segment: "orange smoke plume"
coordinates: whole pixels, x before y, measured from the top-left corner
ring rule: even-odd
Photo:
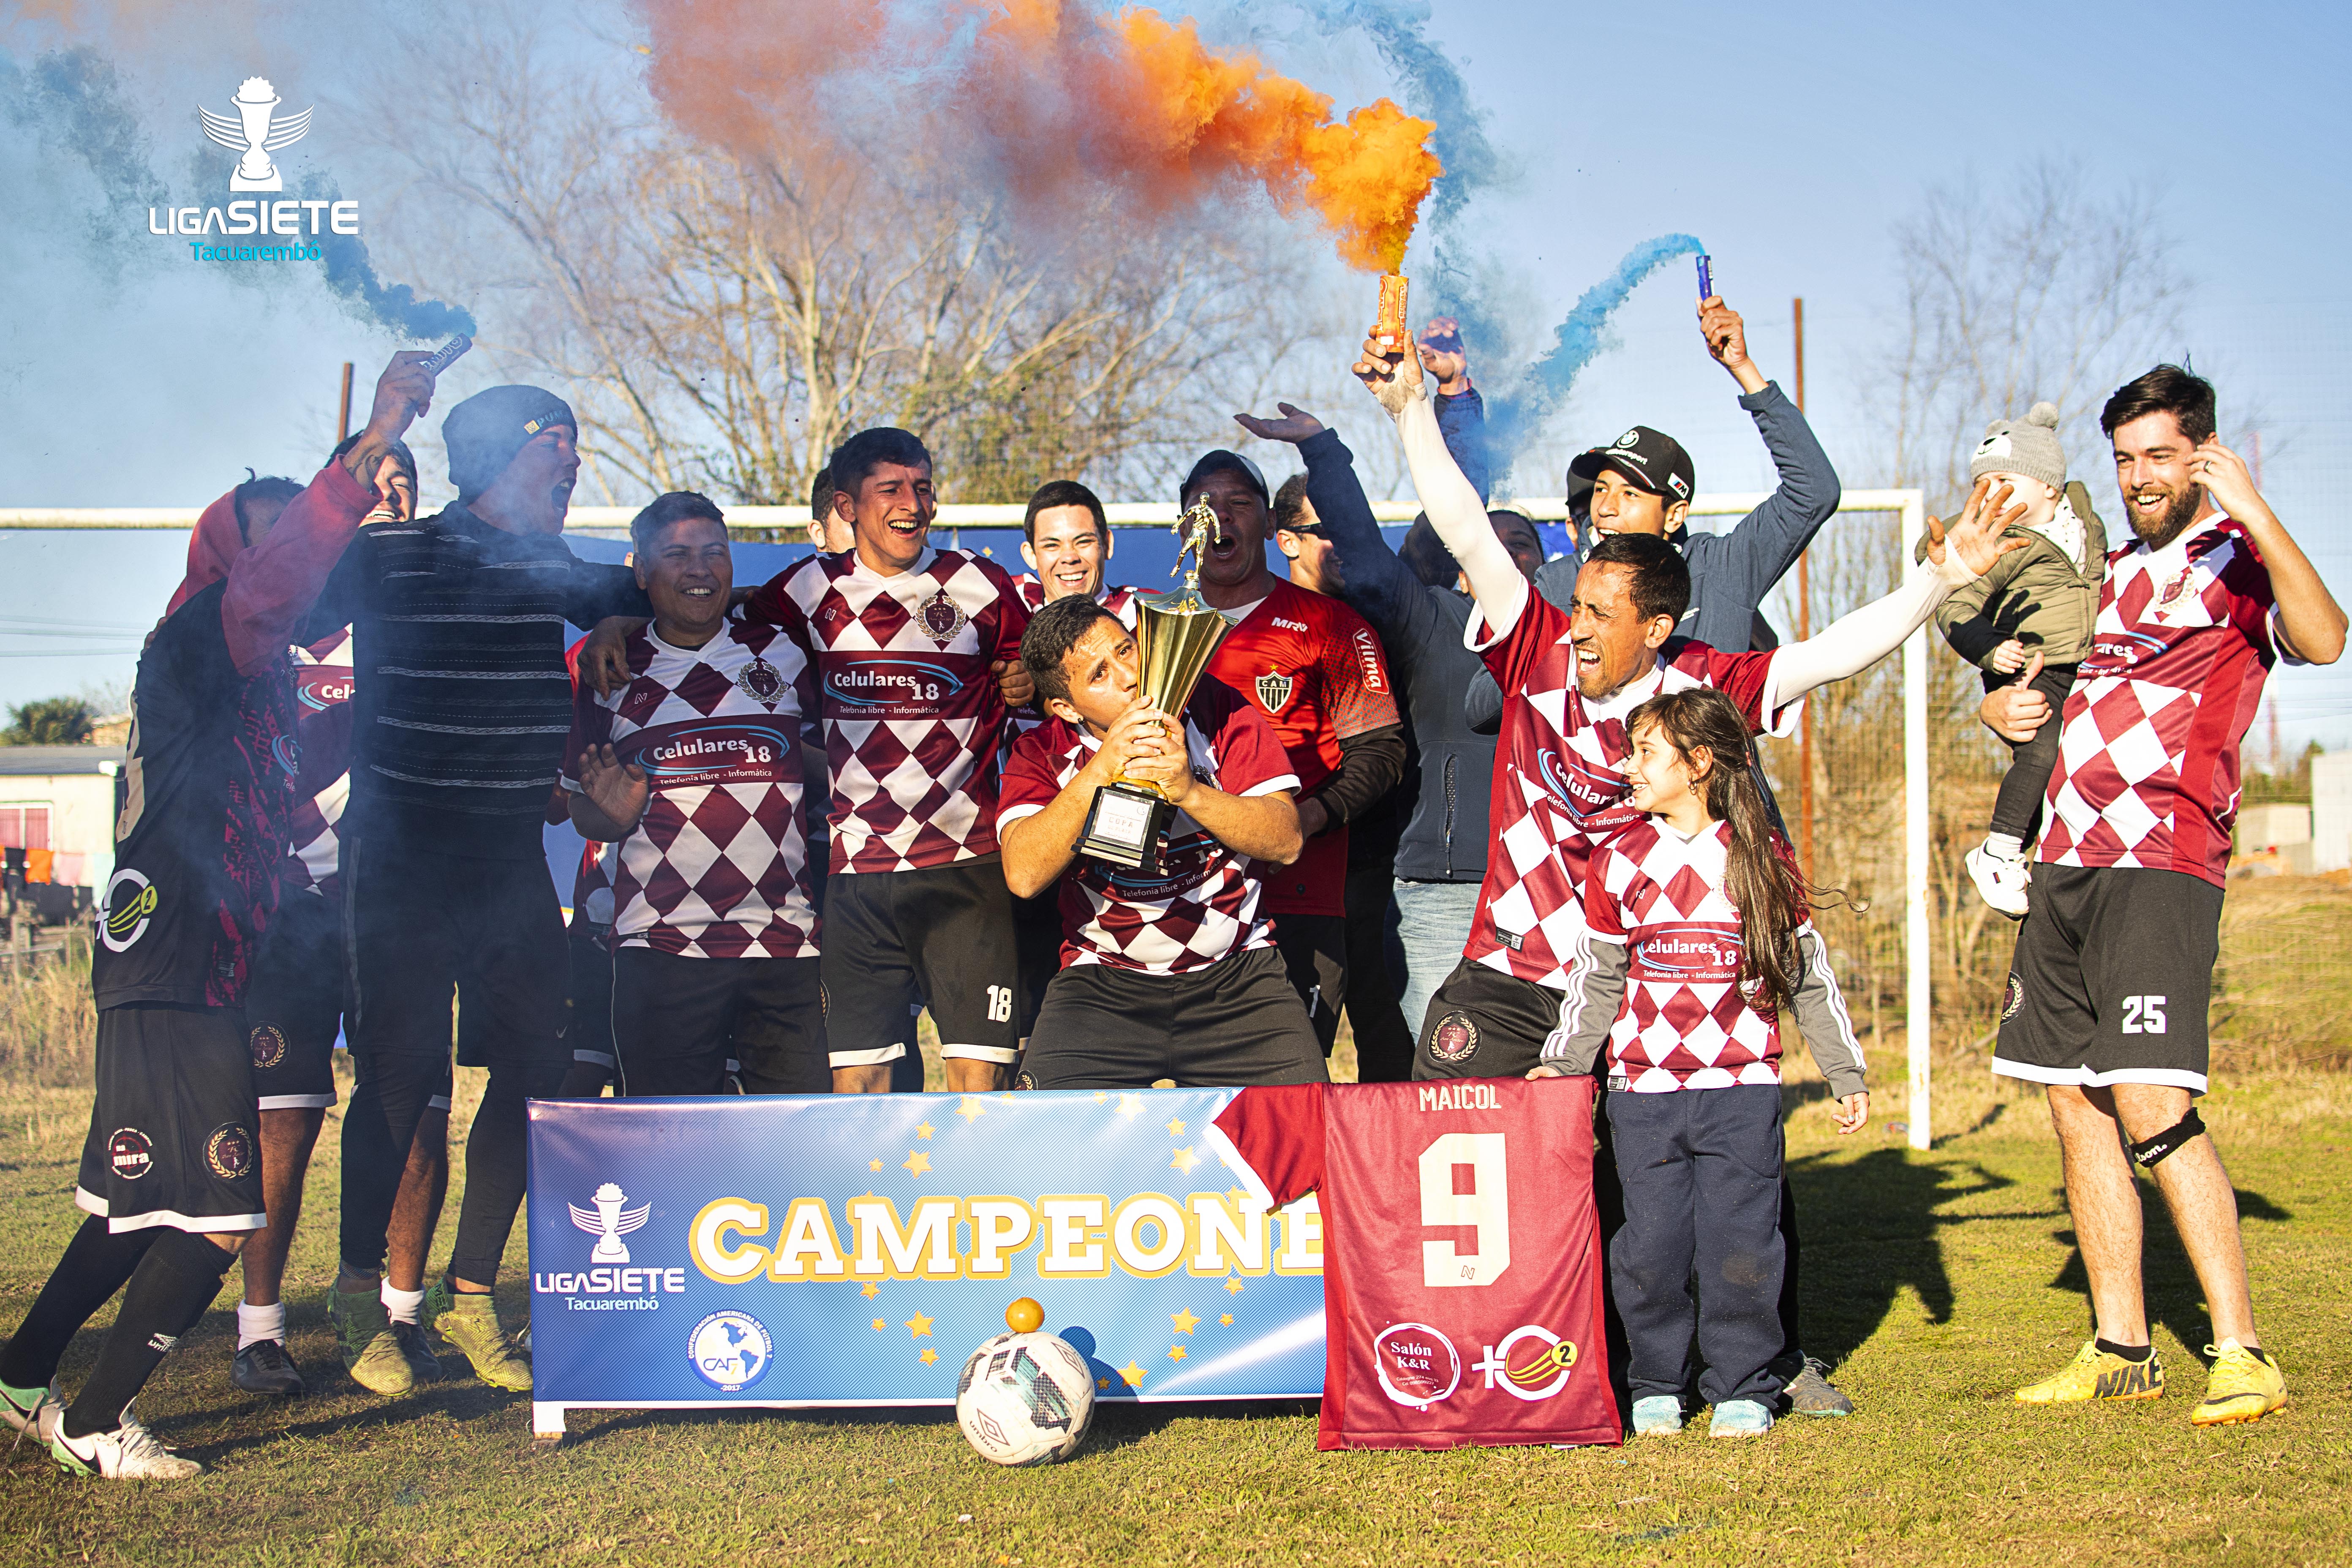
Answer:
[[[1107,190],[1157,213],[1191,205],[1244,181],[1260,185],[1284,212],[1309,207],[1335,235],[1342,259],[1368,270],[1397,271],[1422,205],[1443,168],[1426,143],[1435,127],[1383,99],[1335,121],[1331,98],[1269,69],[1254,55],[1218,56],[1202,44],[1194,25],[1139,8],[1104,16],[1072,0],[847,0],[777,7],[752,0],[642,0],[654,53],[652,89],[673,121],[690,134],[742,151],[907,134],[997,179],[1031,211],[1076,191]]]

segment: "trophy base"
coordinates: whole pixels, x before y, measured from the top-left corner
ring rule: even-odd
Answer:
[[[1075,851],[1089,858],[1148,875],[1157,872],[1160,840],[1174,819],[1175,808],[1152,791],[1116,782],[1097,788]]]

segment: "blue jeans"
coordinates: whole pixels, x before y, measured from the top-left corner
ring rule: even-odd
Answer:
[[[1395,880],[1393,897],[1400,919],[1399,934],[1403,947],[1405,978],[1400,1000],[1406,1024],[1418,1039],[1431,997],[1462,959],[1466,945],[1481,888],[1480,882],[1440,882],[1401,879]]]

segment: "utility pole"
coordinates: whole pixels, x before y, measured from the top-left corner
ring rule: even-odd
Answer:
[[[337,444],[349,437],[353,384],[354,363],[346,361],[341,366]]]
[[[1813,760],[1813,704],[1806,703],[1801,717],[1801,781],[1800,798],[1801,864],[1808,878],[1815,876]],[[1804,310],[1802,297],[1795,297],[1792,307],[1794,328],[1794,402],[1801,414],[1805,407],[1805,360]],[[1799,602],[1796,637],[1800,642],[1811,637],[1809,552],[1801,555],[1797,565]]]

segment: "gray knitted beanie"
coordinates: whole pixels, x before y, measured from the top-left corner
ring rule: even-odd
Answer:
[[[1997,420],[1988,425],[1984,437],[1976,449],[1969,467],[1970,484],[1990,472],[2013,473],[2044,481],[2055,489],[2063,490],[2067,481],[2067,465],[2056,432],[2060,413],[2054,405],[2045,401],[2033,404],[2022,421]]]

